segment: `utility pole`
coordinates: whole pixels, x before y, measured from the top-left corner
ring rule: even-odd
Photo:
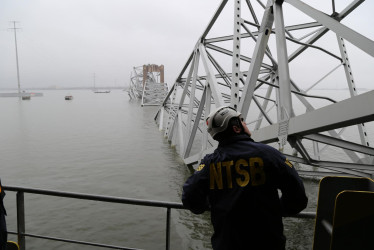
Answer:
[[[16,28],[16,22],[18,21],[12,21],[13,25],[13,28],[9,28],[14,30],[15,44],[16,59],[17,73],[18,89],[18,93],[20,98],[21,96],[20,82],[19,65],[18,56],[17,41],[17,37],[16,32],[17,34],[17,29],[21,29],[20,28]]]
[[[96,76],[94,72],[93,76],[94,84],[94,91],[96,91]]]

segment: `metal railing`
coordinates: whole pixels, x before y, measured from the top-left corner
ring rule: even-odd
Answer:
[[[181,203],[173,202],[168,202],[127,198],[108,196],[104,196],[70,192],[66,192],[31,188],[15,186],[3,186],[4,190],[16,192],[17,222],[17,232],[8,231],[8,233],[17,235],[20,250],[26,250],[26,237],[31,237],[50,240],[85,245],[114,249],[132,250],[135,248],[130,248],[118,246],[97,243],[81,241],[47,236],[27,233],[25,231],[25,204],[24,193],[27,193],[52,196],[70,198],[94,201],[99,201],[104,202],[143,206],[165,208],[167,209],[166,216],[166,250],[170,249],[170,227],[171,209],[185,209]],[[304,212],[292,217],[300,218],[315,219],[316,214],[312,212]]]

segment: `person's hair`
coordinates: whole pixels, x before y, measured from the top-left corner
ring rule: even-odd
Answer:
[[[244,129],[241,123],[241,121],[239,117],[232,117],[229,121],[227,128],[223,131],[215,135],[213,139],[219,141],[221,141],[226,138],[236,135],[236,134],[233,129],[233,126],[236,126],[241,128],[242,129],[242,133],[244,133]]]

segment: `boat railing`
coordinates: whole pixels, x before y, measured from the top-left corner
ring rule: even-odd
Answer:
[[[162,208],[166,208],[166,230],[165,237],[166,245],[165,249],[170,249],[170,231],[171,209],[185,209],[182,204],[183,203],[135,199],[109,196],[105,196],[88,194],[71,192],[65,192],[59,191],[13,186],[3,186],[4,190],[9,191],[16,192],[17,225],[17,232],[8,231],[8,233],[17,235],[17,238],[20,250],[26,250],[26,237],[30,237],[76,244],[100,247],[110,249],[121,249],[125,250],[130,249],[136,249],[132,248],[104,244],[67,239],[34,234],[30,233],[26,233],[25,226],[25,203],[24,194],[26,193],[60,197],[77,199],[95,201],[114,203]],[[292,217],[314,219],[316,214],[312,212],[304,212]]]

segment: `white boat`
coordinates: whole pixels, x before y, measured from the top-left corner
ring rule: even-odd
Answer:
[[[110,93],[110,90],[100,90],[96,89],[96,85],[95,78],[96,80],[96,76],[94,73],[94,87],[93,92],[96,93]]]
[[[94,90],[94,93],[110,93],[110,91],[108,90],[102,90],[104,91],[98,90]]]

